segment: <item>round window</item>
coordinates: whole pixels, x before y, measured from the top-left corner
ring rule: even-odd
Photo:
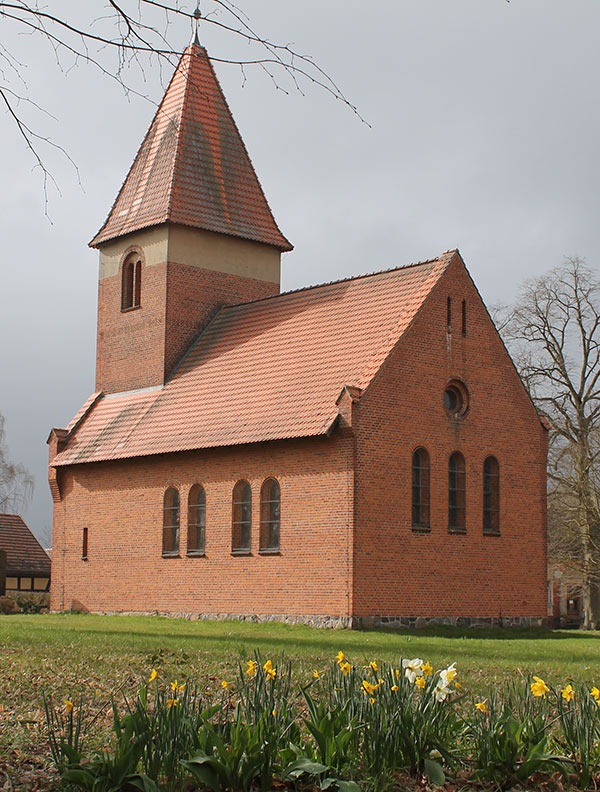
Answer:
[[[464,417],[468,410],[468,393],[464,383],[457,381],[453,381],[447,385],[443,395],[444,408],[451,417],[456,418]]]

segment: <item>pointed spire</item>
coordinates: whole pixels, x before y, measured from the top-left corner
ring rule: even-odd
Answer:
[[[199,21],[201,18],[200,4],[200,0],[198,0],[196,8],[193,13],[194,21],[194,34],[193,43],[200,46],[199,35]]]
[[[293,247],[281,233],[274,219],[206,51],[194,38],[182,56],[152,123],[104,225],[89,245],[93,247],[131,232],[169,222],[264,243],[287,252]]]

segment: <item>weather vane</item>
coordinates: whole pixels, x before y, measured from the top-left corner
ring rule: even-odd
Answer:
[[[197,4],[196,8],[193,13],[194,23],[193,22],[194,28],[194,43],[199,44],[199,35],[198,37],[199,22],[201,18],[200,1],[201,0],[197,0]]]

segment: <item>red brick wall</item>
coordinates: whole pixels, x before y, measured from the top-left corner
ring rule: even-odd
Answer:
[[[96,390],[111,393],[133,390],[162,384],[201,329],[223,305],[239,303],[277,294],[280,290],[277,284],[256,279],[172,263],[142,267],[141,307],[121,312],[121,274],[102,279],[99,284],[96,384]]]
[[[377,617],[544,617],[546,610],[545,482],[546,434],[473,285],[457,256],[411,327],[357,406],[355,424],[357,439],[354,614],[367,620]],[[411,457],[418,445],[429,450],[431,469],[431,533],[419,534],[411,529]],[[460,450],[466,459],[466,535],[448,534],[448,458],[454,450]],[[482,474],[484,457],[495,454],[500,464],[500,536],[482,535]],[[454,377],[464,381],[470,392],[470,413],[457,422],[448,417],[441,402],[445,384]],[[452,333],[446,334],[447,296],[453,299]],[[467,299],[467,336],[461,334],[461,299]]]
[[[91,611],[152,611],[199,614],[272,614],[348,616],[352,567],[350,546],[353,493],[351,439],[342,437],[272,443],[135,460],[75,466],[64,471],[61,502],[54,505],[52,609],[59,610],[81,607]],[[281,487],[281,553],[278,557],[258,555],[260,489],[265,477],[277,476]],[[253,497],[252,554],[249,558],[231,556],[231,499],[234,483],[243,477],[250,481]],[[187,493],[195,482],[204,484],[207,498],[206,558],[186,558]],[[174,484],[181,492],[181,558],[162,558],[162,506],[165,489]],[[83,527],[88,527],[88,561],[81,561]]]
[[[271,282],[173,263],[168,264],[167,312],[167,332],[165,355],[165,376],[169,373],[198,334],[200,329],[216,314],[220,307],[249,301],[278,294],[280,285]]]

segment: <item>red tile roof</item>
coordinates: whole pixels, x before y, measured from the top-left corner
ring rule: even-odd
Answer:
[[[338,415],[337,399],[345,385],[357,394],[365,389],[406,329],[455,254],[449,252],[434,261],[300,290],[222,309],[194,343],[166,385],[162,389],[99,398],[67,439],[66,446],[53,460],[54,466],[288,438],[327,434]]]
[[[46,576],[50,575],[50,558],[20,516],[8,514],[0,514],[0,550],[7,551],[7,574],[13,576],[23,574]]]
[[[94,247],[112,239],[137,230],[167,222],[175,223],[265,243],[286,251],[293,249],[277,226],[205,49],[194,42],[184,52],[149,130],[103,227],[89,244]]]

